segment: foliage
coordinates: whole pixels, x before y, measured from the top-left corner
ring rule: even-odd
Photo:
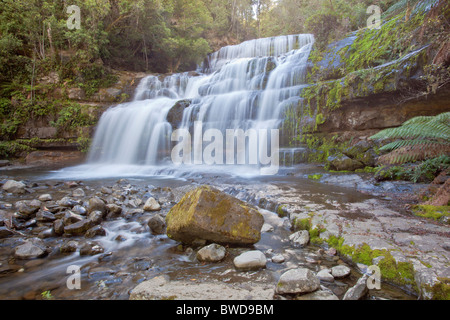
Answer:
[[[446,155],[442,155],[442,156],[427,160],[415,165],[406,165],[400,166],[396,165],[387,167],[383,166],[378,169],[376,173],[376,180],[402,180],[411,181],[415,183],[420,182],[430,182],[434,180],[436,176],[440,173],[449,169],[450,167],[450,157]]]
[[[398,164],[437,157],[437,156],[450,153],[450,111],[434,117],[430,116],[426,116],[416,117],[406,122],[401,126],[397,128],[386,129],[371,137],[371,139],[394,139],[396,140],[383,146],[380,151],[390,151],[390,153],[381,157],[381,162],[392,164]]]

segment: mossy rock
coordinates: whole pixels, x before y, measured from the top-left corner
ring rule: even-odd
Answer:
[[[202,186],[189,192],[182,198],[180,202],[171,209],[166,218],[167,230],[167,235],[172,239],[186,244],[190,244],[199,240],[205,240],[212,243],[239,245],[249,245],[257,243],[260,239],[261,235],[260,231],[264,222],[264,219],[257,209],[229,195],[209,186]]]

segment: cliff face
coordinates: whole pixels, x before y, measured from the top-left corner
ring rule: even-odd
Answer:
[[[0,157],[17,157],[24,158],[27,164],[52,164],[61,162],[82,161],[88,149],[98,121],[105,110],[118,103],[125,102],[132,98],[136,87],[146,74],[120,71],[114,71],[114,75],[117,79],[116,83],[107,88],[102,88],[94,92],[88,92],[89,88],[78,87],[74,84],[69,84],[60,80],[57,73],[53,72],[37,81],[35,95],[44,96],[46,103],[41,106],[41,112],[31,112],[26,121],[20,121],[14,135],[14,139],[1,137]],[[11,101],[19,106],[25,102],[22,101]]]
[[[418,2],[410,14],[403,12],[384,19],[380,29],[363,29],[348,35],[346,38],[330,44],[325,50],[314,49],[310,57],[309,85],[302,93],[304,100],[302,105],[286,113],[286,128],[290,131],[289,135],[295,135],[295,132],[312,132],[345,135],[349,137],[367,136],[381,129],[398,126],[412,117],[424,115],[435,115],[450,110],[448,103],[450,96],[449,73],[450,57],[448,49],[450,45],[449,29],[450,5],[446,0],[426,0]]]

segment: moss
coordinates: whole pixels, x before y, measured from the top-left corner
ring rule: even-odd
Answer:
[[[279,205],[276,211],[278,216],[281,218],[283,218],[287,216],[288,216],[288,212],[285,206],[286,205]]]
[[[308,175],[308,179],[315,180],[319,180],[324,176],[321,174],[314,174],[312,175]]]
[[[432,286],[426,285],[425,284],[424,289],[432,294],[432,300],[450,300],[450,278],[439,277],[437,278],[438,282]]]
[[[415,205],[412,210],[413,214],[417,216],[435,220],[435,221],[439,221],[440,220],[444,217],[446,217],[450,216],[450,211],[449,213],[450,206],[442,206],[422,205]]]
[[[374,258],[382,256],[384,258],[379,261],[378,265],[380,268],[383,279],[391,283],[401,286],[407,287],[418,292],[417,286],[414,277],[414,268],[412,263],[408,262],[397,262],[394,258],[389,250],[373,250],[369,245],[365,243],[358,247],[344,245],[344,238],[332,236],[326,241],[328,245],[335,248],[340,254],[349,257],[354,263],[361,263],[372,266]]]

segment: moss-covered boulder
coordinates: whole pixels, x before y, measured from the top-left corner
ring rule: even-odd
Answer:
[[[182,198],[180,202],[171,209],[166,218],[167,230],[167,234],[170,238],[183,243],[190,244],[199,240],[223,244],[244,245],[249,245],[257,243],[260,239],[260,231],[264,222],[264,219],[257,209],[235,198],[209,186],[202,186],[189,192]]]

